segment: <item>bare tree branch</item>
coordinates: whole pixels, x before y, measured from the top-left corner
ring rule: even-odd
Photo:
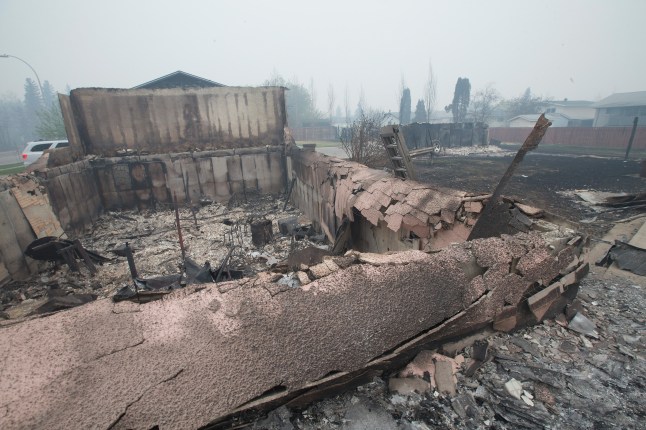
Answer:
[[[347,84],[346,83],[344,98],[344,102],[345,114],[346,124],[350,124],[350,102],[349,89]]]
[[[473,95],[471,102],[471,114],[475,122],[488,122],[492,115],[494,109],[501,98],[498,92],[490,82],[485,88],[478,91]]]
[[[364,109],[362,113],[341,133],[341,143],[344,150],[351,160],[361,163],[370,167],[382,167],[387,161],[386,155],[381,140],[379,132],[385,117],[385,112],[367,109]]]
[[[330,83],[328,89],[328,110],[330,121],[331,121],[334,114],[335,99],[335,95],[334,90],[332,83]]]
[[[435,106],[436,99],[437,83],[437,79],[433,71],[432,64],[431,60],[429,58],[429,66],[428,75],[424,90],[424,100],[426,112],[426,121],[430,123],[431,114]]]

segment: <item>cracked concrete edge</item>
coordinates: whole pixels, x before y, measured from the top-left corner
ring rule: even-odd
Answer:
[[[511,290],[528,290],[549,273],[558,273],[572,261],[564,258],[559,261],[537,233],[502,239],[484,239],[477,243],[496,255],[501,246],[511,247],[521,242],[525,251],[530,269],[519,284],[519,275],[496,269],[492,287],[465,309],[463,300],[471,285],[459,262],[476,252],[473,243],[458,244],[431,255],[414,250],[382,256],[393,264],[356,263],[308,284],[308,288],[284,290],[273,296],[264,286],[271,277],[240,281],[239,286],[222,293],[214,286],[195,292],[177,290],[158,302],[138,306],[140,312],[114,313],[114,304],[104,300],[53,315],[0,329],[0,344],[16,336],[24,347],[10,350],[6,373],[14,377],[3,387],[0,405],[8,411],[0,421],[0,428],[53,428],[80,427],[147,428],[158,425],[163,428],[195,428],[223,419],[237,409],[287,401],[301,395],[315,396],[317,391],[365,373],[367,369],[384,369],[406,354],[430,342],[457,337],[489,325],[501,313]],[[519,309],[527,298],[514,292]],[[281,386],[284,392],[270,391]],[[105,324],[114,328],[106,332]]]
[[[185,369],[181,369],[169,377],[151,386],[142,392],[140,396],[132,402],[126,405],[123,412],[118,416],[116,420],[107,427],[107,430],[110,430],[116,427],[124,416],[127,414],[129,408],[143,398],[145,394],[159,385],[161,385],[174,379],[182,373]]]

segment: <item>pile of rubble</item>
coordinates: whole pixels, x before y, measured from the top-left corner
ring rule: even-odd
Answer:
[[[96,265],[97,272],[93,274],[81,263],[77,272],[65,264],[43,263],[47,267],[37,275],[26,281],[11,283],[0,290],[0,315],[7,320],[69,308],[100,298],[112,297],[122,288],[133,283],[125,252],[125,243],[132,249],[138,275],[142,279],[180,274],[182,270],[182,254],[173,209],[156,212],[110,212],[103,215],[87,234],[80,238],[83,247],[108,258],[100,265]],[[180,208],[179,214],[185,252],[188,262],[194,261],[201,265],[206,262],[216,269],[225,263],[227,272],[237,272],[237,277],[248,276],[283,265],[290,254],[308,247],[320,249],[323,254],[329,248],[324,235],[316,235],[310,220],[275,196],[255,196],[247,202],[232,202],[228,205],[213,203],[198,207]],[[265,223],[270,226],[265,242],[254,244],[251,227],[255,222]],[[278,267],[278,271],[289,272],[288,267]]]
[[[644,329],[646,320],[643,286],[618,278],[608,280],[593,276],[583,280],[579,297],[568,309],[569,313],[511,334],[485,332],[464,342],[473,344],[465,348],[463,342],[445,345],[437,351],[423,351],[405,368],[387,377],[375,377],[372,381],[353,390],[313,404],[303,410],[289,410],[284,407],[275,410],[253,425],[253,429],[507,429],[530,428],[640,428],[646,409],[646,361],[643,353],[646,340]],[[580,326],[579,320],[587,322],[589,326]]]

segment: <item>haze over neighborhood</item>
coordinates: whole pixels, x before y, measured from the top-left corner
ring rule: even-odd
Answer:
[[[534,94],[557,99],[598,100],[616,92],[639,91],[645,89],[646,59],[636,48],[646,35],[643,24],[646,2],[638,0],[606,1],[561,1],[525,2],[513,1],[419,2],[331,1],[319,3],[292,1],[230,1],[208,2],[133,1],[89,2],[62,0],[51,4],[30,0],[1,0],[0,5],[0,53],[18,56],[33,66],[42,81],[47,80],[59,91],[81,87],[116,87],[129,88],[179,69],[227,85],[260,85],[274,74],[299,81],[315,91],[317,106],[324,112],[330,84],[336,93],[337,105],[341,105],[346,86],[353,109],[362,93],[368,106],[397,112],[402,78],[410,89],[413,100],[421,99],[430,61],[437,79],[437,110],[451,102],[457,77],[468,77],[474,91],[492,84],[505,99],[519,96],[529,86]],[[12,58],[0,58],[0,94],[23,97],[25,79],[34,77],[28,67]]]

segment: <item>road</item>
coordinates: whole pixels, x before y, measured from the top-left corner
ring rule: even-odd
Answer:
[[[5,152],[0,152],[0,166],[17,163],[21,161],[20,156],[20,154],[15,151],[3,151]]]

